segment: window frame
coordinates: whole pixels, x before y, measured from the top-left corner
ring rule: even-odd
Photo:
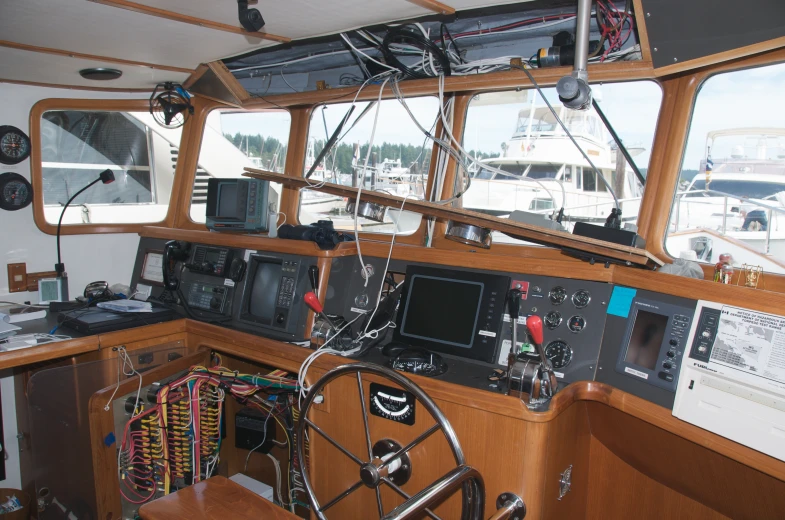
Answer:
[[[284,171],[281,175],[289,175],[289,165],[293,155],[292,145],[294,132],[299,130],[295,121],[298,111],[290,107],[256,107],[244,108],[217,102],[206,102],[191,118],[194,122],[192,129],[194,135],[189,138],[189,143],[197,153],[185,156],[181,152],[178,157],[178,168],[180,164],[180,158],[183,157],[183,193],[181,198],[178,202],[175,225],[176,228],[206,231],[207,227],[205,223],[194,221],[190,212],[197,167],[207,119],[214,110],[230,110],[234,112],[244,112],[248,113],[284,110],[289,113],[290,119],[289,134],[287,144],[287,151],[284,164]],[[281,200],[278,211],[287,214],[287,199],[291,197],[291,190],[282,186]],[[187,137],[183,133],[183,141]]]
[[[291,171],[295,172],[294,176],[302,178],[305,174],[304,167],[306,159],[311,120],[316,110],[325,105],[334,105],[348,102],[344,100],[336,99],[318,102],[311,105],[303,113],[305,114],[304,125],[305,132],[302,141],[302,149],[297,155],[299,162]],[[395,240],[397,244],[415,245],[424,245],[427,229],[428,219],[423,217],[418,228],[409,234],[395,234]],[[435,167],[437,162],[438,146],[432,142],[429,151],[431,155],[429,163],[428,178],[425,188],[425,200],[430,199],[433,188]],[[391,242],[394,233],[378,233],[358,232],[359,239],[380,242]],[[295,217],[294,218],[296,224],[301,224],[299,211],[300,197],[300,189],[290,190],[293,194],[290,200]],[[371,102],[377,99],[379,91],[368,87],[368,93],[363,92],[363,96],[357,98],[357,102]],[[437,93],[430,90],[408,94],[404,94],[407,99],[419,97],[438,97]],[[397,100],[386,88],[382,96],[382,101]],[[434,135],[441,133],[442,123],[439,119],[434,130]],[[454,125],[457,120],[460,114],[456,111]],[[290,145],[290,152],[295,152],[294,147]],[[281,206],[284,207],[283,197]],[[346,231],[353,234],[353,230]]]
[[[617,72],[597,77],[590,77],[592,83],[602,84],[607,83],[627,83],[637,81],[651,81],[661,88],[662,95],[658,114],[654,127],[654,137],[647,171],[651,171],[657,151],[666,143],[658,143],[669,135],[671,113],[666,118],[666,110],[671,110],[676,81],[648,75],[629,75],[625,77]],[[433,231],[432,247],[438,249],[446,249],[505,255],[544,256],[551,258],[563,258],[559,249],[528,244],[495,243],[487,250],[465,245],[445,238],[446,223],[437,221]],[[524,79],[517,87],[506,86],[497,90],[489,89],[478,89],[459,92],[455,94],[454,118],[452,130],[454,136],[464,136],[469,106],[475,96],[492,92],[519,89],[536,89],[533,84]],[[657,213],[656,201],[654,194],[655,189],[647,190],[649,183],[647,179],[638,214],[638,233],[646,239],[641,223],[649,224],[649,215],[643,214],[651,211]],[[454,196],[457,166],[453,158],[449,158],[440,200],[444,200]],[[540,88],[554,88],[561,76],[555,75],[536,79]],[[574,183],[581,190],[582,172],[573,172]],[[652,250],[647,242],[646,250],[661,258],[670,258],[669,256]],[[652,186],[659,189],[659,184],[653,181]],[[648,191],[653,192],[647,196]]]
[[[757,55],[739,59],[735,61],[716,64],[697,71],[687,77],[672,77],[662,81],[663,89],[667,83],[670,94],[667,98],[669,112],[666,117],[661,113],[657,131],[666,134],[661,137],[664,142],[657,146],[657,133],[653,150],[662,150],[657,157],[656,170],[650,164],[649,171],[657,171],[656,196],[653,192],[647,199],[645,192],[641,206],[641,214],[646,207],[647,217],[645,228],[639,225],[639,233],[647,239],[647,250],[660,258],[672,261],[674,257],[666,250],[665,243],[672,214],[679,176],[686,152],[687,141],[692,123],[696,101],[702,87],[708,79],[720,74],[785,63],[785,49],[778,49]],[[709,279],[714,267],[707,264],[700,264]],[[779,279],[779,275],[768,273],[768,280]],[[661,125],[667,127],[660,130]]]
[[[122,99],[108,100],[49,98],[37,102],[32,108],[30,114],[30,131],[31,149],[30,160],[31,182],[33,189],[33,213],[34,221],[39,230],[50,235],[57,234],[57,225],[47,221],[44,213],[43,170],[41,150],[41,119],[45,112],[64,110],[71,110],[117,112],[145,112],[149,110],[149,102],[145,99]],[[156,226],[171,227],[175,222],[175,214],[179,208],[178,186],[181,180],[179,159],[175,169],[171,193],[166,215],[163,220],[156,222],[114,224],[110,223],[74,224],[62,224],[60,235],[70,235],[108,233],[139,233],[144,226]],[[181,151],[192,122],[191,118],[184,126],[180,144]]]

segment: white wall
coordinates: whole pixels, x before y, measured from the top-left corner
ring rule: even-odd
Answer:
[[[90,281],[105,280],[110,284],[119,283],[129,284],[139,240],[138,235],[126,234],[66,235],[61,238],[62,257],[69,277],[69,292],[72,297],[80,294]],[[21,210],[10,212],[0,210],[0,300],[20,302],[27,301],[37,302],[37,293],[9,293],[6,264],[25,261],[28,272],[53,271],[56,260],[56,237],[42,233],[34,223],[31,205]],[[52,98],[135,98],[141,95],[117,94],[26,86],[0,83],[0,125],[11,125],[19,128],[29,135],[29,117],[32,106],[41,99]],[[0,378],[0,392],[2,396],[2,415],[4,430],[3,448],[6,454],[6,481],[0,481],[0,487],[20,487],[19,457],[13,377],[4,372]],[[0,172],[12,171],[30,179],[30,159],[16,165],[0,165]]]

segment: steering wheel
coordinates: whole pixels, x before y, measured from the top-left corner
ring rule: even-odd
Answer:
[[[311,387],[305,402],[301,409],[297,440],[297,448],[304,482],[313,511],[319,520],[327,520],[326,511],[364,485],[375,490],[378,509],[379,519],[407,518],[417,511],[424,511],[431,519],[442,520],[426,506],[448,496],[457,485],[462,485],[463,506],[461,518],[465,520],[481,519],[484,511],[484,487],[481,476],[472,468],[466,466],[463,452],[455,432],[443,413],[431,398],[417,385],[409,379],[391,369],[371,363],[360,362],[340,366],[328,372]],[[412,394],[436,423],[404,447],[388,439],[380,440],[375,444],[371,440],[362,374],[370,374],[389,380]],[[359,458],[331,437],[308,417],[316,396],[320,394],[329,383],[342,376],[355,373],[362,410],[367,457]],[[347,457],[357,464],[358,478],[356,483],[321,505],[315,494],[308,470],[304,451],[305,437],[308,432],[320,435]],[[408,453],[437,431],[442,432],[452,452],[457,467],[412,497],[399,486],[407,480],[412,468]],[[380,488],[383,483],[406,500],[403,504],[385,515]]]

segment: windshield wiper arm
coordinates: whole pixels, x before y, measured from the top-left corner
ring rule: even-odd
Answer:
[[[592,98],[592,105],[617,145],[618,149],[623,155],[637,177],[641,184],[645,186],[646,180],[644,176],[643,176],[613,127],[601,109],[595,98]]]

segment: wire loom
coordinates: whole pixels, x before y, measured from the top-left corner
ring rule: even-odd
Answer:
[[[159,388],[156,394],[156,404],[145,410],[140,399],[130,419],[125,425],[121,445],[118,455],[118,473],[121,493],[124,499],[133,504],[143,504],[158,496],[165,495],[210,477],[219,463],[221,443],[222,410],[227,393],[244,405],[262,410],[277,420],[286,434],[290,458],[290,490],[298,490],[300,486],[298,480],[300,461],[292,457],[294,424],[297,413],[291,408],[289,396],[298,390],[297,381],[287,377],[285,372],[277,370],[265,375],[240,374],[222,367],[220,363],[212,368],[194,366],[182,377]],[[259,392],[274,395],[275,402],[267,401]],[[294,503],[290,491],[288,504]]]

